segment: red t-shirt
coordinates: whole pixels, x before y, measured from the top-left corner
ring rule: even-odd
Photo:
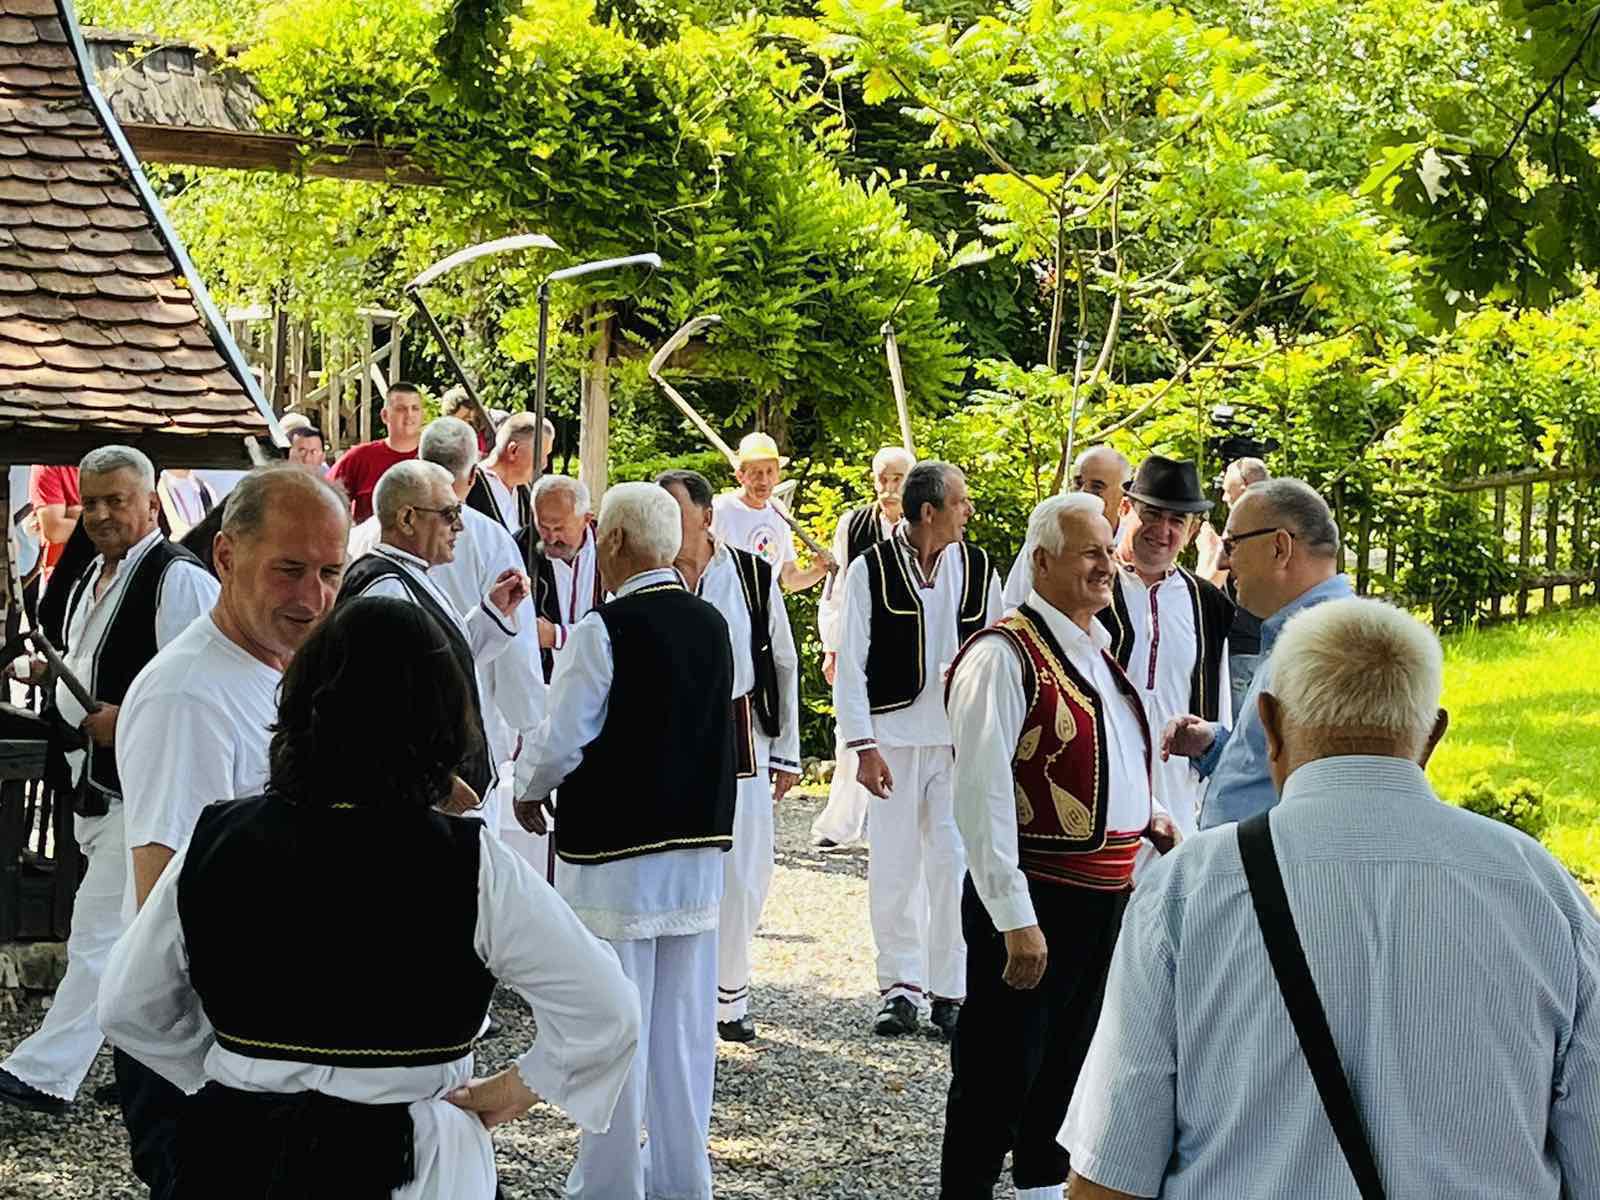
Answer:
[[[373,514],[372,494],[378,481],[388,469],[398,463],[417,459],[416,449],[404,452],[394,450],[383,439],[354,446],[338,459],[329,473],[329,478],[338,481],[352,498],[354,505],[353,521],[360,524]]]
[[[81,507],[78,468],[73,466],[35,466],[31,468],[29,483],[29,500],[36,511],[46,506],[61,505],[68,508]],[[65,542],[55,543],[45,540],[44,574],[47,579],[65,548]]]

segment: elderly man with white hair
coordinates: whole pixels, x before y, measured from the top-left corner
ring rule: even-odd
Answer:
[[[477,743],[458,769],[459,782],[473,794],[459,788],[451,808],[477,807],[497,783],[497,772],[484,722],[485,669],[515,644],[517,608],[528,592],[526,578],[515,566],[502,571],[488,592],[463,613],[429,575],[430,569],[452,561],[463,522],[463,505],[455,496],[451,472],[433,462],[411,461],[393,465],[378,482],[372,499],[381,530],[381,541],[347,568],[337,600],[341,603],[362,595],[386,596],[419,604],[439,623],[470,686],[473,703],[470,723],[477,732]]]
[[[122,929],[127,860],[122,787],[116,761],[120,707],[135,677],[158,652],[215,605],[220,587],[194,556],[161,536],[153,464],[139,449],[110,444],[87,453],[78,468],[84,530],[98,553],[76,580],[57,581],[69,588],[62,652],[68,667],[99,703],[89,712],[58,679],[52,697],[61,721],[84,733],[85,748],[67,755],[78,789],[72,797],[74,835],[87,864],[74,904],[66,971],[40,1029],[16,1047],[0,1068],[0,1101],[52,1114],[64,1112],[89,1071],[103,1040],[95,1012],[97,992],[111,948]]]
[[[1074,1164],[1073,1198],[1363,1197],[1490,1196],[1537,1200],[1600,1194],[1600,920],[1577,884],[1537,842],[1512,828],[1439,802],[1423,771],[1443,728],[1440,643],[1416,618],[1374,600],[1343,599],[1303,611],[1288,621],[1272,652],[1272,682],[1259,698],[1269,773],[1282,801],[1268,813],[1194,837],[1143,880],[1127,910],[1100,1022],[1062,1136]]]
[[[546,680],[551,679],[556,655],[565,647],[573,626],[605,599],[605,589],[600,579],[591,497],[586,484],[564,475],[543,475],[533,489],[531,507],[533,522],[517,532],[517,548],[531,568],[539,642]]]
[[[625,482],[606,492],[597,529],[600,571],[614,598],[578,622],[556,667],[547,722],[518,763],[517,817],[533,832],[545,832],[550,793],[559,787],[556,887],[591,931],[613,945],[641,1000],[640,1050],[607,1134],[585,1134],[565,1193],[580,1200],[643,1200],[643,1196],[710,1200],[712,1184],[707,1146],[714,1075],[719,908],[723,889],[722,853],[731,848],[736,796],[733,724],[733,661],[728,624],[713,606],[688,592],[672,565],[682,545],[682,514],[671,493],[653,484]]]
[[[839,519],[832,545],[832,556],[840,568],[826,580],[818,608],[818,628],[823,649],[823,674],[830,687],[834,681],[844,614],[844,581],[851,562],[879,542],[888,540],[902,517],[901,495],[907,475],[915,464],[915,457],[901,446],[883,446],[872,459],[875,503],[849,510]],[[812,823],[813,843],[825,850],[848,845],[864,837],[869,795],[855,779],[856,763],[855,755],[836,734],[835,765],[828,802]]]
[[[1033,587],[1022,606],[971,638],[954,663],[946,700],[955,748],[955,814],[966,848],[968,869],[962,901],[962,924],[967,946],[966,1000],[956,1025],[941,1171],[941,1200],[988,1200],[1008,1151],[1020,1200],[1060,1200],[1069,1165],[1055,1139],[1099,1014],[1102,987],[1132,882],[1136,854],[1144,837],[1169,851],[1177,835],[1151,787],[1151,733],[1141,696],[1110,654],[1111,638],[1095,617],[1109,602],[1116,574],[1111,529],[1098,498],[1077,492],[1048,498],[1029,517]]]

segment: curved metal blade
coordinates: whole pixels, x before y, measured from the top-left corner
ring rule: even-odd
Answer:
[[[426,269],[406,286],[406,290],[421,288],[459,266],[482,257],[522,249],[562,249],[555,241],[543,234],[523,234],[505,237],[466,248],[451,255]]]
[[[660,255],[653,253],[642,254],[587,262],[556,271],[546,277],[545,283],[556,282],[576,278],[594,273],[631,266],[648,266],[652,268],[659,268],[662,262]]]
[[[716,314],[706,314],[694,317],[680,326],[658,350],[649,362],[648,373],[655,379],[669,357],[697,334],[708,327],[721,323],[722,318]]]

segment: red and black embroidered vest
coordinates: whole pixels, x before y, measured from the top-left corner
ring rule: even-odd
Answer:
[[[1018,654],[1023,668],[1023,686],[1028,708],[1013,759],[1020,867],[1031,880],[1116,891],[1129,887],[1142,830],[1107,830],[1111,785],[1104,712],[1106,703],[1127,702],[1133,706],[1143,735],[1146,769],[1143,785],[1148,796],[1151,755],[1150,733],[1139,697],[1109,654],[1104,655],[1123,697],[1103,698],[1072,664],[1038,613],[1025,605],[976,636],[1002,636]]]

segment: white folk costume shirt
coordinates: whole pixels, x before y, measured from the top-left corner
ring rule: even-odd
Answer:
[[[954,783],[956,818],[966,849],[968,869],[976,891],[1000,932],[1037,924],[1026,878],[1019,866],[1016,789],[1012,766],[1028,707],[1021,662],[1014,648],[999,635],[977,639],[960,663],[950,684],[949,715],[956,749]],[[1116,685],[1115,666],[1102,652],[1110,649],[1110,637],[1096,621],[1088,633],[1032,591],[1023,599],[1043,620],[1072,665],[1093,686],[1105,715],[1106,759],[1110,773],[1107,831],[1134,832],[1147,828],[1153,814],[1165,811],[1153,797],[1145,755],[1145,736],[1132,703]]]
[[[845,615],[834,686],[835,709],[840,741],[857,750],[867,745],[929,747],[952,745],[944,701],[944,676],[959,650],[957,616],[965,584],[961,543],[951,543],[936,560],[931,577],[924,577],[914,548],[907,541],[903,524],[892,539],[894,550],[905,557],[923,607],[924,689],[906,709],[872,715],[867,691],[866,666],[871,634],[871,601],[867,562],[859,559],[850,565],[845,584]],[[985,625],[1001,616],[1001,592],[998,580],[992,573],[987,583]]]
[[[352,526],[348,544],[348,561],[351,562],[376,548],[381,542],[381,528],[378,518],[374,515]]]
[[[158,495],[170,527],[170,538],[180,541],[186,533],[205,518],[210,508],[218,502],[214,491],[200,476],[192,474],[187,477],[177,475],[170,471],[162,471],[158,483]]]
[[[513,532],[519,530],[523,524],[516,497],[511,488],[502,481],[494,471],[483,469],[479,473],[486,482],[505,528]]]
[[[784,564],[796,561],[795,539],[792,530],[770,503],[760,508],[753,508],[740,499],[738,493],[725,493],[714,497],[712,531],[714,535],[731,545],[757,555],[779,572]]]
[[[424,559],[386,543],[380,543],[372,552],[383,556],[402,567],[410,577],[428,591],[439,606],[457,617],[458,628],[466,639],[479,672],[480,692],[484,685],[483,675],[487,665],[510,648],[517,633],[516,617],[506,618],[481,595],[473,608],[459,610],[431,576],[431,567]],[[401,581],[390,575],[377,580],[359,595],[379,596],[412,601],[411,593]]]
[[[605,863],[577,865],[557,860],[556,887],[593,934],[609,940],[631,940],[699,933],[717,928],[723,881],[722,851],[713,846],[666,851]],[[579,622],[565,651],[557,658],[549,698],[549,714],[530,748],[525,748],[517,763],[517,796],[527,799],[547,797],[581,763],[584,748],[599,736],[605,720],[614,669],[609,633],[599,615],[592,612]],[[682,584],[673,568],[646,571],[629,579],[615,593],[618,598],[658,583]],[[639,763],[639,787],[648,789],[653,763]]]
[[[605,597],[595,595],[598,589],[597,550],[592,524],[587,530],[577,552],[569,562],[549,556],[561,620],[556,633],[556,651],[564,648],[574,626],[603,601]]]
[[[93,693],[95,689],[95,664],[129,582],[146,553],[164,538],[157,528],[128,550],[117,564],[109,564],[99,555],[90,563],[88,581],[75,609],[71,611],[67,634],[68,650],[64,659],[69,669]],[[155,617],[155,638],[158,649],[166,647],[197,618],[213,609],[221,589],[216,579],[199,564],[180,559],[169,566],[159,583]],[[75,728],[80,725],[87,714],[63,683],[56,681],[55,700],[64,721]],[[74,778],[78,778],[87,755],[81,751],[71,751],[66,756]],[[103,572],[110,571],[111,581],[97,601],[94,592]]]
[[[776,742],[764,735],[757,721],[754,737],[758,774],[769,766],[798,773],[799,765],[798,659],[777,573],[774,569],[769,596],[769,628],[778,683],[778,709],[781,728]],[[714,606],[728,623],[734,667],[732,695],[736,699],[752,691],[755,685],[755,670],[752,658],[751,616],[730,550],[720,541],[699,582],[696,594]]]
[[[1192,674],[1198,649],[1194,606],[1185,578],[1175,569],[1154,586],[1148,586],[1132,569],[1124,567],[1117,572],[1116,585],[1122,592],[1132,627],[1133,645],[1126,673],[1142,697],[1153,738],[1158,737],[1168,721],[1191,712]],[[1154,763],[1154,784],[1157,796],[1185,836],[1195,833],[1203,782],[1188,759],[1174,754],[1164,763],[1157,752]],[[1219,719],[1224,726],[1233,723],[1227,659],[1224,654],[1219,674]]]
[[[138,917],[113,952],[100,995],[100,1020],[110,1040],[189,1094],[211,1080],[239,1090],[282,1094],[314,1091],[358,1103],[409,1103],[415,1129],[416,1181],[394,1194],[407,1200],[488,1200],[495,1195],[494,1145],[476,1115],[451,1105],[441,1097],[472,1079],[474,1059],[470,1053],[448,1063],[417,1067],[335,1067],[251,1058],[222,1049],[189,980],[189,962],[178,911],[178,889],[183,861],[181,853],[163,874]],[[638,992],[622,973],[614,951],[590,935],[548,884],[494,837],[481,837],[474,949],[496,979],[518,992],[533,1010],[540,1036],[515,1064],[526,1086],[591,1132],[605,1131],[635,1055],[640,1021]]]
[[[124,799],[129,865],[123,917],[130,921],[136,911],[130,850],[151,843],[182,851],[207,803],[260,795],[269,777],[268,753],[281,674],[226,637],[209,614],[193,622],[140,672],[126,694],[119,715],[115,750]]]
[[[849,529],[850,515],[848,512],[838,523],[831,547],[831,554],[841,570],[828,576],[824,583],[818,607],[818,629],[824,652],[835,652],[839,650],[842,633],[847,562],[849,555]],[[879,509],[877,517],[879,538],[886,540],[892,536],[898,523],[889,521]]]

